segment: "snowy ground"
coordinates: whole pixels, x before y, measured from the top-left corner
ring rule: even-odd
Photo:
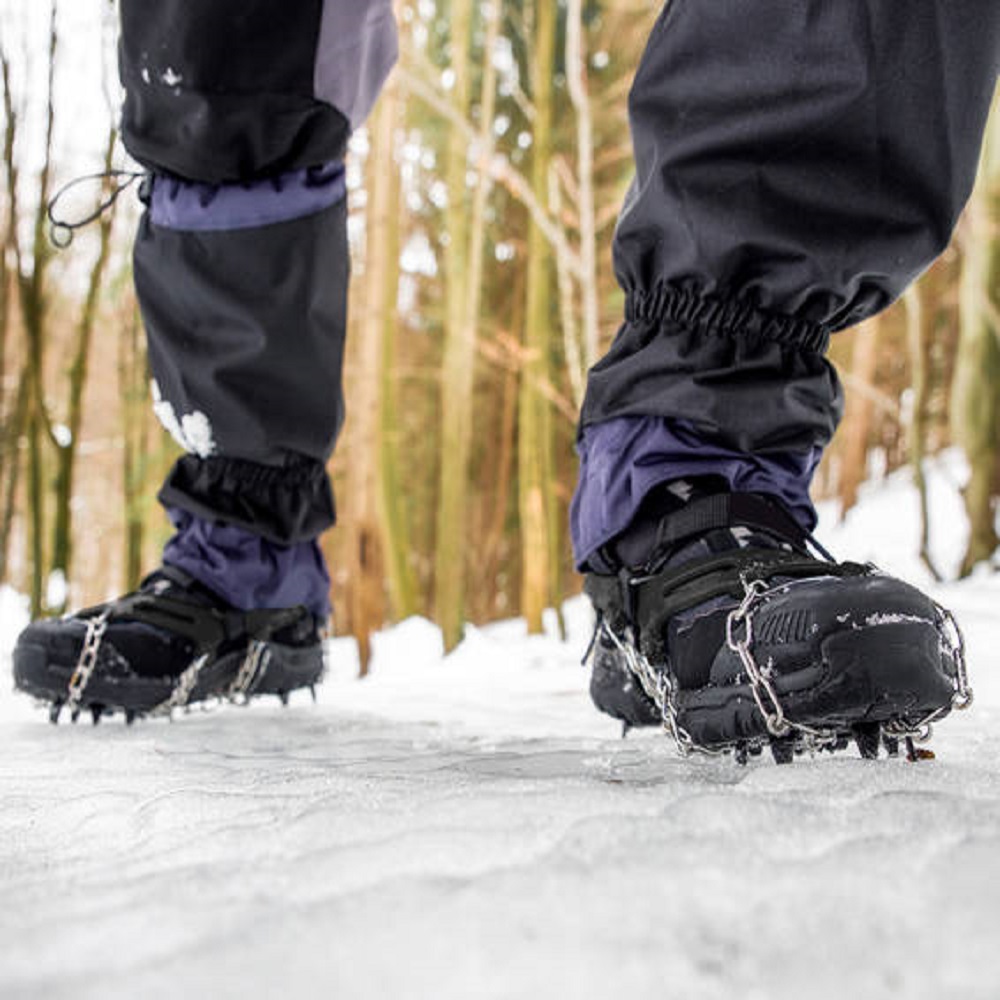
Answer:
[[[571,641],[524,637],[517,622],[473,632],[456,654],[442,661],[439,636],[427,622],[411,621],[379,637],[374,677],[355,683],[350,644],[332,644],[333,669],[316,708],[303,697],[286,710],[267,705],[193,713],[175,723],[55,727],[0,682],[0,991],[1,997],[320,996],[336,998],[603,997],[959,997],[1000,998],[1000,761],[994,736],[1000,724],[1000,578],[984,577],[937,593],[955,607],[969,635],[976,707],[939,727],[935,763],[865,762],[850,756],[798,761],[793,767],[680,760],[656,733],[618,739],[616,727],[590,709],[578,658],[588,627],[582,604],[567,607]],[[911,558],[914,498],[903,476],[872,492],[845,525],[822,534],[843,555],[872,558],[921,579]],[[954,462],[945,462],[934,479],[935,524],[955,525]],[[960,539],[948,536],[937,549],[943,562],[953,561]],[[6,642],[16,629],[8,606]]]

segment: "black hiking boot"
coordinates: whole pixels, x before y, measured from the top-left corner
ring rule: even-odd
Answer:
[[[839,750],[853,740],[864,757],[877,757],[881,745],[893,754],[903,740],[912,759],[931,755],[915,747],[929,735],[931,723],[971,703],[960,633],[952,615],[916,589],[867,565],[834,562],[776,501],[763,495],[712,491],[703,481],[695,498],[681,503],[668,487],[651,499],[630,530],[591,559],[603,571],[588,573],[585,588],[598,614],[590,694],[598,708],[630,726],[663,724],[683,750],[733,751],[740,762],[769,744],[779,764],[806,750]]]
[[[96,723],[105,715],[121,711],[130,724],[138,715],[169,714],[174,708],[220,696],[244,701],[257,695],[274,694],[286,703],[290,691],[315,685],[321,678],[324,667],[318,620],[303,607],[242,612],[232,608],[180,568],[166,566],[147,577],[137,591],[118,600],[59,619],[35,621],[20,634],[12,659],[16,688],[50,703],[50,720],[57,722],[64,707],[74,720],[85,710]]]

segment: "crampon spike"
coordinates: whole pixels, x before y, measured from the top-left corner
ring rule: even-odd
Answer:
[[[795,740],[794,736],[786,736],[782,737],[772,737],[770,740],[770,748],[776,764],[781,765],[791,764],[794,759]]]
[[[279,698],[283,707],[287,707],[289,703],[289,691],[279,691]]]
[[[49,720],[51,724],[56,725],[58,724],[62,708],[64,703],[60,700],[52,702],[49,709]]]
[[[73,709],[70,716],[72,724],[76,724],[78,721],[82,710],[78,707]]]
[[[623,740],[627,738],[631,728],[630,724],[626,721],[623,721],[622,728],[621,737]]]
[[[309,687],[313,703],[316,704],[317,702],[317,697],[316,688],[314,684],[310,684]]]
[[[897,757],[899,754],[899,742],[898,738],[887,735],[883,732],[882,742],[888,756],[891,757]]]
[[[868,760],[874,760],[878,758],[881,736],[881,726],[877,723],[860,723],[852,727],[852,732],[856,744],[862,758]]]
[[[127,726],[131,726],[134,724],[137,714],[135,710],[131,709],[125,709],[125,721]]]
[[[104,713],[104,706],[97,704],[90,705],[90,711],[93,725],[95,726],[99,724]]]
[[[746,766],[748,762],[748,745],[744,742],[738,742],[734,748],[733,753],[736,763],[742,766]]]

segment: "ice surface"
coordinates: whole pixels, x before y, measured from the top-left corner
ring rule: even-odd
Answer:
[[[577,997],[813,997],[997,998],[1000,994],[1000,770],[995,735],[1000,719],[1000,578],[985,576],[938,590],[968,631],[977,706],[939,726],[933,763],[867,762],[851,756],[798,761],[793,767],[678,759],[665,739],[650,733],[619,740],[616,726],[591,710],[578,660],[588,629],[587,607],[577,600],[565,608],[569,637],[527,637],[520,622],[475,629],[455,654],[443,660],[438,630],[415,619],[377,636],[374,676],[355,682],[356,652],[348,641],[331,644],[332,672],[315,708],[300,694],[285,711],[274,705],[196,711],[172,724],[49,726],[29,703],[0,690],[0,996],[440,998]],[[862,508],[826,536],[844,556],[891,558],[906,551],[905,480],[866,494]],[[0,596],[0,639],[9,647],[24,604],[8,592]]]

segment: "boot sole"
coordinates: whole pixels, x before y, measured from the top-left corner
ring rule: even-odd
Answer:
[[[174,690],[175,678],[155,678],[138,675],[114,676],[97,670],[92,678],[79,705],[80,709],[99,711],[95,718],[118,711],[124,712],[128,721],[147,714],[168,700]],[[303,688],[312,688],[322,679],[324,668],[322,645],[295,647],[271,642],[268,647],[271,655],[266,669],[253,686],[247,697],[276,695],[284,702],[290,692]],[[50,702],[53,707],[53,721],[57,721],[59,710],[65,702],[73,669],[51,661],[46,647],[30,642],[19,642],[13,652],[13,672],[15,687],[29,695]],[[187,703],[194,703],[226,696],[246,656],[241,650],[223,655],[203,668]]]

